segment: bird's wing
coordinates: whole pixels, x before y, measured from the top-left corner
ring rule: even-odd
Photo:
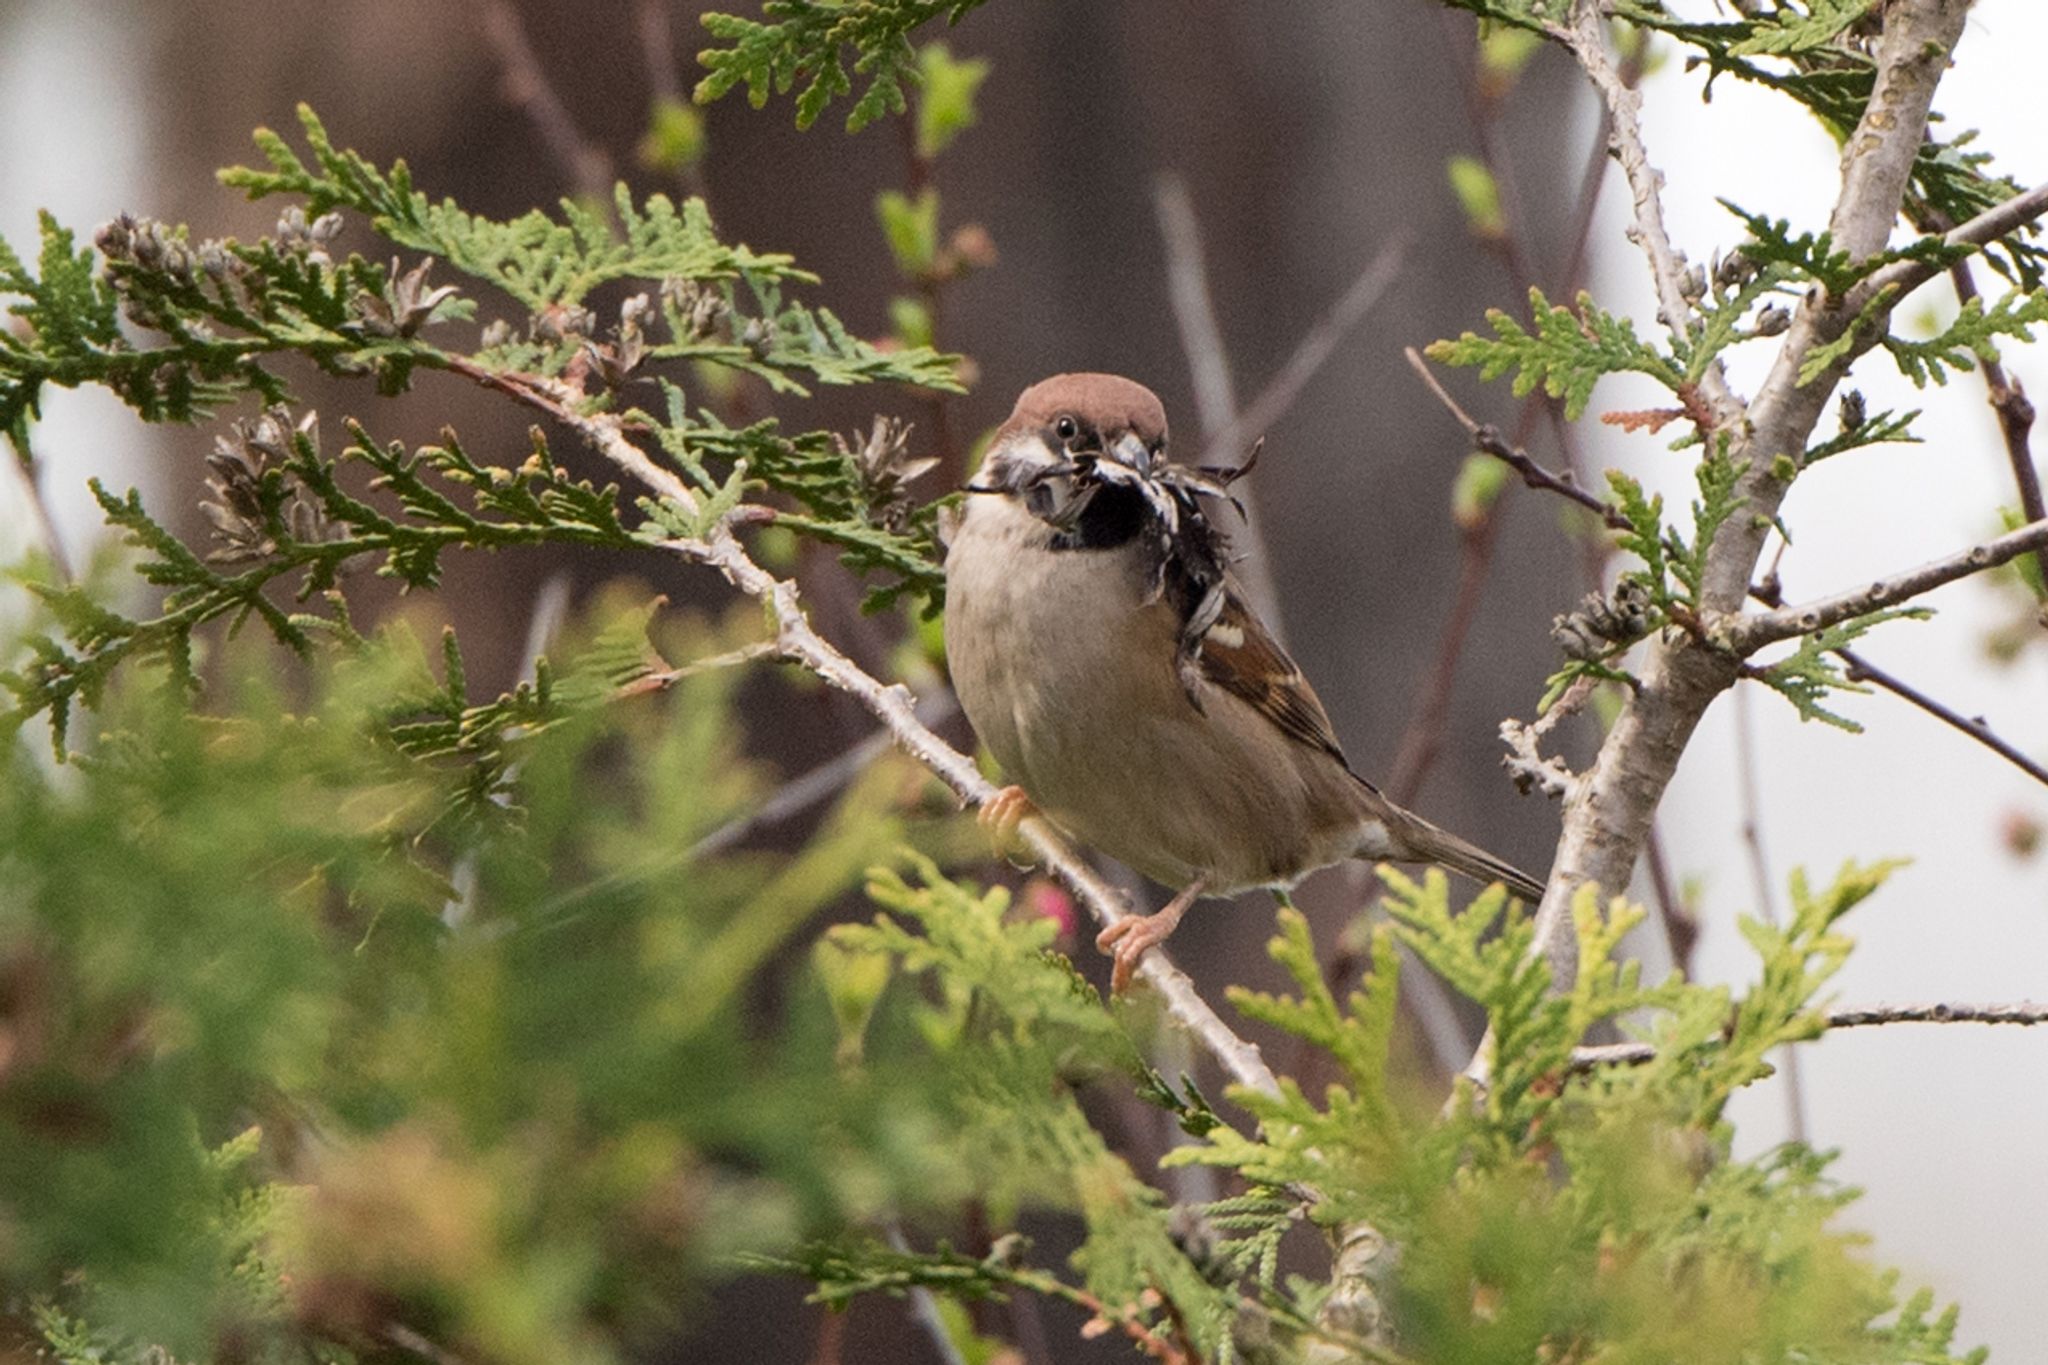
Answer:
[[[1245,603],[1233,584],[1224,588],[1222,610],[1201,635],[1196,652],[1201,675],[1210,682],[1241,698],[1290,737],[1345,762],[1327,713],[1300,670]]]

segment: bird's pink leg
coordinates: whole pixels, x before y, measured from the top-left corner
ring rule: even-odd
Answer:
[[[1113,955],[1112,994],[1120,994],[1127,989],[1139,963],[1146,952],[1170,936],[1190,906],[1206,887],[1206,877],[1198,877],[1160,910],[1149,916],[1132,916],[1120,919],[1103,929],[1096,940],[1097,950]]]

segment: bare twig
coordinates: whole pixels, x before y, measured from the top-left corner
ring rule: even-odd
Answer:
[[[1594,690],[1596,679],[1582,675],[1572,682],[1549,710],[1531,724],[1510,718],[1500,724],[1500,735],[1511,751],[1503,762],[1513,775],[1516,785],[1525,791],[1535,787],[1554,799],[1572,795],[1579,779],[1559,758],[1542,758],[1539,745],[1562,720],[1577,712]]]
[[[1216,446],[1216,436],[1232,428],[1238,414],[1229,360],[1207,280],[1199,224],[1186,185],[1178,176],[1168,172],[1155,181],[1154,201],[1166,254],[1169,297],[1189,369],[1205,450]],[[1256,614],[1284,641],[1284,622],[1259,519],[1256,480],[1247,480],[1235,489],[1243,520],[1233,536],[1241,556],[1237,572]]]
[[[1768,644],[1806,634],[1903,602],[1943,585],[2006,563],[2019,555],[2048,545],[2048,519],[2031,523],[1998,538],[1892,576],[1875,580],[1859,589],[1804,604],[1785,607],[1729,620],[1723,617],[1720,629],[1711,621],[1707,628],[1717,643],[1744,656]]]
[[[2044,183],[2000,203],[1946,233],[1944,239],[1951,246],[1983,246],[2035,221],[2048,214],[2048,183]],[[1866,299],[1886,288],[1897,288],[1902,296],[1933,278],[1942,268],[1923,260],[1901,260],[1880,269],[1865,279],[1851,297]]]
[[[1994,350],[1979,358],[1989,403],[1999,426],[2026,521],[2038,521],[2048,518],[2048,503],[2044,503],[2039,475],[2031,453],[2029,437],[2036,412],[2017,379],[2009,376]],[[1959,303],[1965,306],[1981,296],[1970,261],[1964,258],[1950,266],[1949,272]],[[1953,221],[1927,206],[1915,220],[1925,230],[1953,231]],[[2048,573],[2048,555],[2036,554],[2036,563]]]
[[[1774,930],[1781,923],[1775,886],[1764,847],[1761,820],[1761,804],[1756,769],[1756,743],[1751,689],[1737,688],[1734,697],[1735,709],[1737,782],[1742,834],[1757,913]],[[1802,1144],[1807,1138],[1806,1105],[1798,1052],[1794,1047],[1781,1048],[1789,1138]]]
[[[508,98],[524,112],[577,195],[599,202],[609,204],[614,177],[610,157],[582,132],[546,76],[515,7],[507,0],[481,0],[484,33],[502,66]]]
[[[1991,730],[1984,717],[1966,717],[1889,672],[1873,664],[1856,651],[1845,648],[1831,651],[1848,665],[1847,676],[1852,682],[1868,682],[1905,700],[1996,752],[2037,780],[2048,785],[2048,769]],[[1783,607],[1782,587],[1774,567],[1762,583],[1752,586],[1750,595],[1764,605],[1775,608]]]
[[[1845,649],[1835,653],[1848,664],[1847,676],[1853,681],[1867,681],[1907,701],[1994,751],[2038,781],[2048,785],[2048,769],[1994,732],[1983,717],[1966,717],[1869,661],[1858,652]]]
[[[1569,474],[1559,475],[1545,469],[1519,448],[1509,443],[1496,427],[1476,421],[1462,408],[1437,379],[1420,353],[1412,346],[1403,351],[1412,368],[1471,437],[1476,449],[1502,461],[1515,469],[1528,487],[1561,495],[1594,513],[1611,529],[1628,530],[1632,528],[1619,509],[1578,485]]]
[[[1633,196],[1633,223],[1628,234],[1648,259],[1659,305],[1659,318],[1682,345],[1690,345],[1689,324],[1696,312],[1685,296],[1686,260],[1674,246],[1664,223],[1661,206],[1662,173],[1650,164],[1640,125],[1641,93],[1615,64],[1608,49],[1606,18],[1597,0],[1574,0],[1569,25],[1551,25],[1551,34],[1570,49],[1600,95],[1608,113],[1611,144]],[[1699,391],[1720,427],[1739,415],[1740,405],[1727,384],[1718,358],[1699,380]]]
[[[1261,432],[1282,416],[1343,340],[1366,317],[1398,275],[1409,245],[1406,237],[1398,237],[1381,247],[1341,296],[1303,337],[1277,373],[1231,423],[1211,436],[1198,463],[1206,464],[1228,461],[1241,450],[1251,433]]]
[[[16,471],[27,507],[53,571],[60,583],[69,584],[76,578],[41,485],[40,463],[25,443],[14,451],[15,458],[10,461]]]
[[[1967,1023],[2026,1026],[2048,1024],[2048,1005],[2023,1002],[1980,1004],[1945,1002],[1832,1009],[1825,1014],[1825,1027],[1829,1030],[1907,1023]],[[1573,1069],[1585,1069],[1605,1065],[1640,1065],[1656,1058],[1656,1049],[1649,1043],[1629,1042],[1576,1048],[1573,1054]]]
[[[912,1315],[931,1341],[944,1365],[966,1365],[966,1361],[955,1344],[939,1309],[937,1299],[930,1289],[922,1285],[912,1285],[909,1291]],[[884,1238],[893,1251],[907,1255],[912,1251],[899,1225],[893,1219],[884,1226]]]
[[[792,582],[775,577],[752,559],[730,525],[721,521],[701,538],[655,542],[673,554],[715,569],[735,587],[762,604],[773,622],[781,655],[854,698],[883,723],[899,744],[965,801],[978,805],[996,792],[970,759],[935,734],[917,717],[914,699],[903,684],[886,684],[863,671],[812,627]],[[676,473],[656,463],[630,439],[618,415],[582,411],[579,393],[561,381],[491,371],[457,355],[445,361],[451,371],[506,393],[565,424],[611,462],[685,509],[695,509],[698,498]],[[1266,1094],[1278,1094],[1278,1084],[1255,1046],[1228,1027],[1165,954],[1154,948],[1139,966],[1139,975],[1159,991],[1169,1015],[1199,1041],[1234,1082]],[[1053,827],[1037,816],[1023,820],[1018,833],[1051,874],[1068,885],[1096,919],[1106,926],[1132,913]]]
[[[1692,973],[1692,955],[1699,936],[1699,928],[1673,878],[1661,832],[1653,825],[1646,842],[1645,859],[1652,892],[1665,934],[1671,963],[1689,977]]]
[[[674,56],[673,26],[671,19],[672,0],[635,0],[635,15],[651,92],[657,100],[670,103],[683,103],[685,96],[677,72]]]

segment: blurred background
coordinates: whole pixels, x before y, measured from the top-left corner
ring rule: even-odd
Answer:
[[[292,129],[297,101],[317,108],[337,140],[480,213],[507,217],[621,177],[641,191],[704,193],[725,237],[793,255],[825,280],[815,295],[864,335],[886,334],[903,284],[875,214],[877,192],[938,187],[942,228],[981,264],[925,294],[940,346],[971,357],[972,393],[937,405],[915,394],[820,395],[827,426],[864,429],[878,404],[918,425],[912,446],[945,458],[926,495],[958,483],[974,444],[1026,385],[1057,370],[1114,369],[1160,391],[1184,459],[1265,394],[1264,420],[1229,434],[1228,463],[1263,434],[1254,511],[1281,630],[1330,710],[1354,766],[1432,818],[1535,870],[1547,867],[1557,810],[1514,791],[1498,764],[1500,718],[1529,715],[1557,658],[1547,631],[1601,570],[1553,501],[1510,487],[1490,510],[1452,517],[1465,438],[1401,356],[1541,287],[1557,298],[1584,284],[1650,331],[1654,310],[1590,96],[1559,54],[1480,53],[1471,20],[1418,0],[1268,9],[1228,4],[992,3],[947,36],[954,55],[988,60],[977,124],[930,164],[892,120],[846,136],[843,101],[800,134],[786,98],[756,112],[735,95],[701,112],[702,156],[685,167],[645,152],[653,109],[696,83],[696,0],[273,3],[269,0],[0,0],[0,236],[23,248],[43,207],[82,234],[121,210],[192,223],[196,235],[257,235],[275,218],[214,185],[213,169],[254,159],[251,128]],[[1707,979],[1740,980],[1749,960],[1734,917],[1766,908],[1753,868],[1831,870],[1845,857],[1913,856],[1915,865],[1850,922],[1863,947],[1839,983],[1843,1001],[2038,999],[2048,967],[2048,865],[2030,849],[2048,794],[2012,766],[1889,696],[1845,699],[1866,736],[1802,725],[1774,696],[1716,706],[1660,815],[1659,871],[1636,889],[1666,912],[1636,947],[1654,975],[1676,959]],[[2048,1136],[2048,1040],[2016,1029],[1876,1029],[1830,1037],[1752,1095],[1738,1116],[1747,1148],[1795,1133],[1845,1153],[1837,1173],[1869,1192],[1851,1212],[1885,1258],[1964,1306],[1962,1337],[2029,1359],[2048,1244],[2048,1180],[2032,1157]],[[1926,445],[1865,450],[1803,482],[1785,512],[1799,540],[1782,565],[1790,596],[1815,596],[1985,536],[2014,494],[1998,432],[1974,375],[1921,395],[1870,363],[1857,376],[1873,407],[1924,406]],[[1833,200],[1835,151],[1823,131],[1759,95],[1658,62],[1643,60],[1647,129],[1679,240],[1700,261],[1738,238],[1716,195],[1814,227]],[[2037,755],[2048,752],[2048,660],[2014,599],[1975,583],[1942,592],[1935,623],[1886,627],[1866,653]],[[59,535],[74,562],[101,536],[84,484],[94,473],[167,505],[194,500],[208,433],[141,427],[104,395],[57,394],[38,440]],[[2023,96],[2048,42],[2048,16],[2021,0],[1982,0],[1939,107],[2026,185],[2048,178],[2048,150]],[[477,689],[511,681],[542,584],[564,574],[577,599],[624,571],[684,604],[722,602],[715,585],[667,567],[530,555],[450,575],[441,607],[462,624]],[[1686,458],[1448,374],[1453,393],[1552,467],[1628,467],[1680,506],[1690,497]],[[709,1306],[687,1359],[802,1359],[816,1331],[793,1283],[748,1283]],[[823,691],[766,690],[747,719],[760,751],[794,774],[844,751],[872,728],[855,707]],[[481,458],[523,454],[523,418],[444,377],[427,376],[376,434],[418,442],[452,423]],[[1191,916],[1173,947],[1199,984],[1275,984],[1264,898]],[[799,570],[820,625],[870,668],[889,668],[895,627],[857,614],[855,590],[823,555]],[[848,1358],[915,1358],[923,1343],[882,1305],[853,1311]],[[1334,955],[1360,885],[1332,872],[1302,896]],[[1457,1056],[1467,1022],[1422,999],[1417,1056]],[[36,534],[14,483],[0,493],[0,546],[11,557]],[[366,396],[307,383],[325,418],[339,418]],[[2008,367],[2048,395],[2048,366],[2022,350]],[[1591,412],[1653,402],[1616,381]],[[2017,656],[1995,663],[1986,643],[2018,623]],[[1954,305],[1934,286],[1926,322]]]

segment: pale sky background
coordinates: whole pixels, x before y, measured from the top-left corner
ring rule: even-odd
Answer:
[[[2048,789],[1889,695],[1843,698],[1837,705],[1869,728],[1862,737],[1799,722],[1787,704],[1765,693],[1753,698],[1760,806],[1776,879],[1797,863],[1823,882],[1844,859],[1910,856],[1915,862],[1847,922],[1861,947],[1836,988],[1842,1002],[2040,999],[2048,995],[2048,857],[2020,863],[2003,848],[2001,826],[2014,811],[2048,822]],[[2040,1359],[2042,1276],[2048,1265],[2048,1030],[1905,1026],[1840,1034],[1803,1051],[1810,1138],[1844,1152],[1836,1173],[1867,1191],[1848,1217],[1876,1237],[1878,1255],[1963,1306],[1961,1341],[1990,1344],[1998,1361]],[[1784,511],[1799,541],[1782,566],[1793,598],[1824,595],[1994,534],[1996,507],[2015,501],[2006,458],[1978,375],[1919,393],[1871,357],[1855,376],[1873,409],[1920,406],[1926,444],[1854,451],[1801,480]],[[120,207],[150,203],[148,123],[139,104],[109,103],[108,92],[146,93],[136,26],[106,25],[67,0],[20,6],[21,26],[0,61],[0,234],[31,250],[37,206],[86,231]],[[1647,84],[1646,130],[1655,162],[1667,172],[1666,213],[1682,246],[1700,262],[1741,235],[1716,195],[1809,227],[1824,222],[1836,185],[1836,151],[1823,134],[1770,95],[1724,79],[1703,106],[1699,77],[1668,63]],[[1990,664],[1981,640],[2010,613],[2009,599],[1968,583],[1934,594],[1937,620],[1882,627],[1863,647],[1872,659],[2034,752],[2048,755],[2048,650],[2037,646],[2014,668]],[[2048,6],[2023,0],[1981,0],[1938,105],[1952,128],[1978,127],[2001,168],[2029,185],[2048,178],[2039,74],[2048,51]],[[1734,706],[1724,700],[1709,715],[1664,806],[1661,823],[1681,875],[1712,868],[1698,968],[1708,979],[1741,980],[1754,961],[1731,925],[1751,907],[1735,795]],[[98,523],[76,471],[102,472],[118,484],[143,481],[145,435],[117,404],[101,396],[53,393],[39,441],[66,454],[52,497],[74,558]],[[1595,295],[1653,332],[1654,309],[1641,259],[1621,238],[1628,202],[1615,175],[1596,235]],[[1622,438],[1589,420],[1585,430],[1600,463],[1626,466],[1680,507],[1690,499],[1689,460],[1646,438]],[[1784,1135],[1783,1085],[1759,1085],[1737,1107],[1743,1149],[1754,1151]],[[13,559],[24,542],[19,484],[0,475],[0,558]],[[2048,405],[2048,362],[2039,348],[2008,350],[2007,367]],[[1655,403],[1654,395],[1611,380],[1595,396],[1595,411]],[[136,67],[137,79],[70,83],[65,74],[87,64]],[[1732,366],[1737,388],[1752,392],[1769,348],[1756,344]],[[1935,284],[1903,312],[1954,306],[1944,284]],[[1695,1],[1672,7],[1706,16],[1712,6]],[[2048,418],[2034,442],[2048,448]]]

